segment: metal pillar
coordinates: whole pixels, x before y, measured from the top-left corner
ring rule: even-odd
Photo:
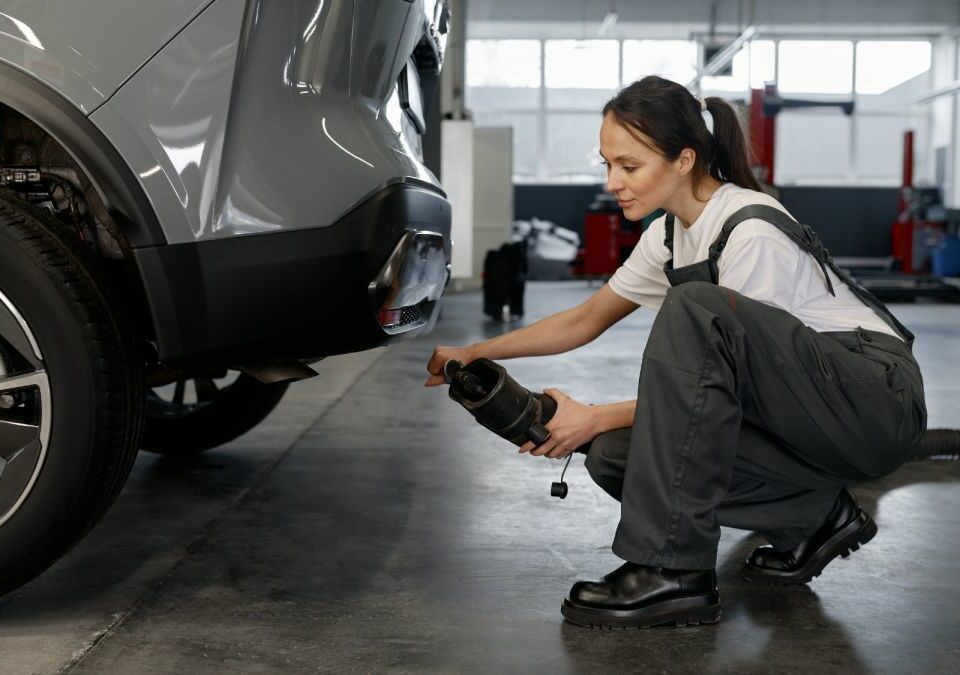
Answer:
[[[467,118],[465,103],[464,99],[466,87],[465,79],[466,13],[467,0],[448,0],[451,16],[450,34],[448,38],[445,61],[440,83],[441,91],[441,106],[444,119],[462,120]]]

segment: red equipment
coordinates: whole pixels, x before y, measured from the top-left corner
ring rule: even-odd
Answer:
[[[584,243],[582,251],[582,270],[576,270],[587,277],[607,277],[612,275],[626,259],[638,242],[641,235],[639,223],[633,223],[624,219],[621,211],[614,201],[611,205],[599,200],[593,204],[586,214],[584,228]]]
[[[774,185],[775,142],[776,134],[776,119],[774,114],[766,115],[764,109],[764,97],[776,95],[776,85],[769,84],[763,89],[752,89],[749,120],[749,129],[752,153],[751,165],[761,169],[757,173],[760,181],[770,185]]]
[[[904,137],[902,183],[899,196],[898,217],[892,226],[892,255],[899,263],[901,271],[906,274],[917,274],[929,271],[932,249],[931,242],[939,240],[944,231],[944,224],[922,220],[919,216],[921,205],[913,188],[914,142],[914,131],[906,131]]]

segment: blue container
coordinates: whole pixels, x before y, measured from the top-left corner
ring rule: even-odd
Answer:
[[[960,276],[960,238],[952,236],[945,236],[941,246],[934,249],[932,253],[932,270],[933,274],[941,276]]]

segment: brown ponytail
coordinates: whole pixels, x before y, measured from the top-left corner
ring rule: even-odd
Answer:
[[[742,187],[760,191],[761,187],[750,166],[748,150],[738,113],[726,100],[716,97],[707,97],[706,101],[707,109],[713,118],[713,135],[715,152],[713,160],[709,166],[709,173],[718,180],[734,183]]]
[[[653,141],[656,150],[669,161],[675,160],[684,148],[691,148],[697,154],[692,177],[695,194],[701,179],[707,174],[722,182],[730,182],[745,188],[760,191],[761,187],[750,167],[748,150],[737,111],[726,101],[717,97],[706,98],[707,109],[713,119],[713,133],[711,134],[702,115],[699,100],[681,85],[657,76],[648,76],[624,88],[603,107],[603,115],[612,114],[617,121],[627,129],[640,132]]]

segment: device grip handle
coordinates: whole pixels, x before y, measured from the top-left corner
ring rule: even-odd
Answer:
[[[541,405],[541,413],[539,421],[541,424],[546,425],[552,418],[555,414],[557,409],[557,403],[553,398],[546,394],[536,394],[536,396],[539,400]]]
[[[539,422],[533,422],[528,428],[526,432],[528,439],[538,446],[550,438],[550,432],[546,429],[544,425]]]

